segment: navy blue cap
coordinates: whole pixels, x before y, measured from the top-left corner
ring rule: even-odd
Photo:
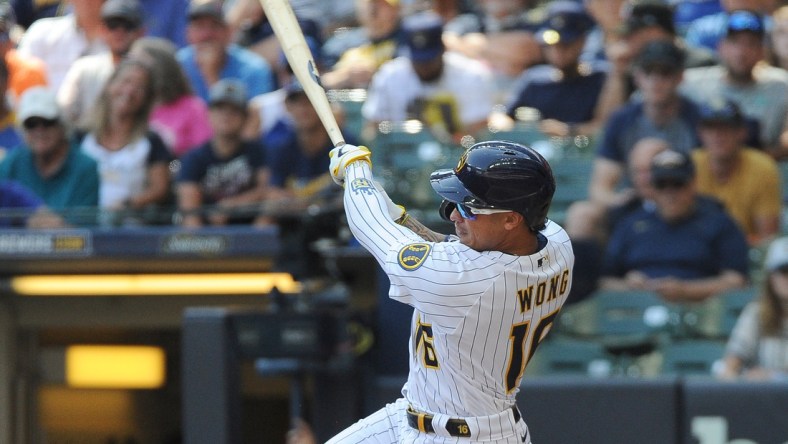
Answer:
[[[671,150],[667,150],[661,152],[654,156],[651,163],[651,182],[656,183],[660,181],[669,180],[684,182],[691,180],[695,174],[695,168],[692,160],[687,153]]]
[[[593,27],[595,23],[593,19],[587,12],[582,4],[571,0],[558,0],[551,3],[547,6],[547,16],[541,28],[536,34],[537,39],[543,44],[548,45],[553,45],[559,43],[570,43],[587,34]]]
[[[745,117],[736,103],[730,100],[723,99],[705,103],[700,106],[700,123],[710,125],[718,124],[734,126],[746,126],[747,122]]]
[[[665,68],[673,72],[683,71],[686,56],[684,51],[674,43],[670,41],[660,40],[656,40],[648,43],[644,46],[636,56],[633,62],[635,66],[647,71],[656,67]]]
[[[676,30],[674,20],[674,13],[672,7],[662,0],[642,0],[632,4],[624,20],[623,27],[623,34],[629,35],[643,29],[655,27],[659,27],[669,34],[676,35]]]
[[[403,22],[403,29],[405,38],[409,52],[410,59],[416,62],[421,62],[430,61],[442,55],[445,50],[444,44],[442,39],[443,29],[443,23],[441,19],[437,14],[426,12],[412,15],[405,18]]]
[[[750,32],[761,36],[765,35],[766,31],[763,17],[759,14],[752,11],[744,10],[736,10],[728,14],[727,27],[727,35],[739,32]]]

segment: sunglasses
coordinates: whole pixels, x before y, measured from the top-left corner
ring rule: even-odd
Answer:
[[[690,181],[672,180],[659,180],[653,183],[654,188],[658,190],[675,189],[681,189],[685,187]]]
[[[128,32],[138,29],[138,25],[128,20],[117,18],[111,18],[104,21],[105,26],[110,30],[115,31],[113,30],[121,29]]]
[[[465,204],[456,203],[456,208],[462,217],[467,220],[476,220],[476,215],[486,215],[500,213],[504,213],[511,212],[511,210],[493,209],[487,209],[477,208],[471,207]]]
[[[58,124],[58,120],[54,120],[34,117],[35,118],[30,118],[24,121],[23,125],[25,129],[30,130],[41,127],[46,128],[51,128]]]

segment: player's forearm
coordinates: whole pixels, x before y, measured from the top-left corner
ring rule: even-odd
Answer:
[[[434,231],[427,227],[416,219],[405,213],[403,217],[400,221],[396,221],[402,226],[407,228],[426,241],[435,242],[441,242],[446,239],[446,235]]]

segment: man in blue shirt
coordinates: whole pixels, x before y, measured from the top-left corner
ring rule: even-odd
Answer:
[[[274,90],[276,86],[276,80],[272,69],[266,60],[252,52],[232,43],[232,32],[225,19],[221,1],[211,0],[200,2],[194,2],[189,6],[186,36],[189,45],[179,50],[177,56],[196,94],[208,102],[210,87],[220,80],[231,78],[239,79],[244,84],[247,94],[247,99]]]
[[[576,2],[561,0],[548,5],[548,17],[543,28],[535,34],[541,45],[548,64],[540,65],[527,69],[519,78],[516,85],[516,98],[507,106],[507,114],[512,118],[517,118],[517,110],[521,107],[533,108],[539,111],[541,120],[540,129],[548,135],[565,136],[575,133],[592,134],[595,129],[591,124],[586,128],[578,127],[593,120],[598,99],[607,75],[607,63],[598,61],[580,63],[579,59],[585,45],[587,35],[594,23],[581,4]]]
[[[651,182],[653,189],[654,209],[641,208],[631,213],[615,226],[608,245],[600,287],[610,289],[633,289],[655,291],[668,301],[700,301],[726,290],[741,286],[746,283],[748,274],[748,245],[744,234],[718,201],[700,196],[696,190],[694,165],[688,154],[668,149],[656,155],[651,162]]]

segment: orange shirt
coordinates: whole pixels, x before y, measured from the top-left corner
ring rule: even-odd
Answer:
[[[5,56],[5,61],[8,67],[9,73],[8,89],[14,94],[15,103],[25,90],[33,86],[47,86],[47,82],[46,71],[44,62],[37,58],[21,56],[15,49],[10,49]]]

